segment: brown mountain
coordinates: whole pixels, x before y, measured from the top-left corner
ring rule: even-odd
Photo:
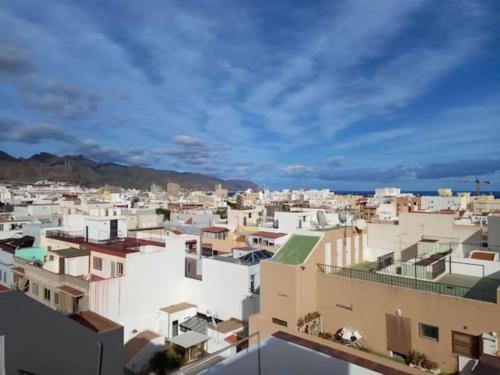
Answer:
[[[152,184],[164,185],[169,182],[178,183],[182,188],[212,190],[215,184],[220,184],[230,190],[241,190],[258,187],[253,182],[242,180],[224,180],[203,174],[156,169],[137,166],[128,166],[110,162],[102,163],[88,159],[81,155],[77,156],[59,156],[44,152],[36,154],[29,158],[16,158],[0,150],[0,181],[22,183],[33,183],[39,180],[61,181],[81,184],[93,187],[97,187],[105,185],[111,185],[132,188],[149,189]]]

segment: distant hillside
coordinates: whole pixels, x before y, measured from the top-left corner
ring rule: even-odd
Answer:
[[[22,158],[17,158],[0,151],[0,181],[26,183],[31,183],[41,180],[61,181],[82,184],[93,187],[97,187],[105,185],[111,185],[132,188],[149,189],[152,184],[163,185],[169,182],[178,183],[182,188],[212,190],[215,184],[220,184],[230,190],[241,190],[258,187],[253,182],[242,180],[223,180],[203,174],[154,169],[136,166],[129,166],[112,163],[100,163],[81,156],[59,156],[43,152],[26,159]]]

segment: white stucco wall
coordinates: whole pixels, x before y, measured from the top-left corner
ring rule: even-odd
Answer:
[[[0,249],[0,273],[1,271],[0,280],[0,284],[9,287],[13,282],[13,278],[11,268],[14,263],[14,255],[8,252],[4,251]]]

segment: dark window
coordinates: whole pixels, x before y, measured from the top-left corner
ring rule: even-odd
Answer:
[[[123,263],[119,262],[117,262],[117,274],[119,275],[123,275]]]
[[[439,341],[439,329],[438,327],[422,323],[420,323],[419,326],[419,332],[420,336],[429,339],[436,341]]]
[[[255,275],[251,275],[250,278],[250,290],[253,294],[255,291]]]
[[[455,354],[462,355],[471,358],[479,358],[479,337],[463,333],[452,331],[452,352]]]
[[[282,319],[272,318],[272,322],[275,324],[281,325],[282,326],[287,327],[287,321],[281,320]]]
[[[173,321],[172,326],[172,337],[174,337],[178,335],[179,327],[179,325],[178,320],[174,320],[176,321]]]
[[[93,257],[93,269],[101,271],[102,269],[102,258],[97,257]]]
[[[44,299],[48,301],[50,301],[51,297],[51,291],[49,289],[45,288],[44,289]]]

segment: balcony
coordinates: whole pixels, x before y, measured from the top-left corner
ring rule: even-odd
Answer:
[[[411,289],[454,297],[478,300],[493,303],[497,303],[497,291],[500,281],[486,278],[478,278],[475,284],[470,287],[459,285],[449,284],[393,275],[370,271],[326,265],[322,264],[318,264],[318,268],[319,272],[326,274],[376,283],[397,287]]]
[[[82,232],[73,232],[58,230],[54,230],[50,231],[46,231],[46,237],[49,238],[73,243],[78,244],[82,244],[86,242]]]

